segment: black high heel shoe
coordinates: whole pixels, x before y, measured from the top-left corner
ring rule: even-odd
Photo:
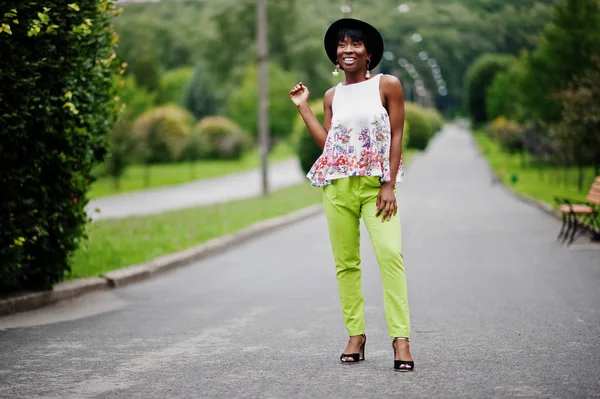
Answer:
[[[409,341],[409,339],[407,338],[396,337],[395,339],[394,337],[392,344],[394,352],[394,370],[400,372],[409,372],[414,370],[414,361],[399,360],[395,360],[396,354],[395,342],[398,340],[404,340]]]
[[[340,357],[340,361],[345,364],[350,364],[365,360],[365,355],[366,335],[362,334],[364,341],[360,348],[360,352],[358,353],[347,354],[343,353]],[[342,360],[345,358],[351,358],[352,360],[353,361],[347,360]]]

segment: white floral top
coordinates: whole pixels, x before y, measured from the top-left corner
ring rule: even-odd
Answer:
[[[381,183],[391,181],[389,156],[391,137],[391,130],[389,116],[381,101],[379,89],[381,73],[368,80],[355,84],[347,85],[337,84],[332,105],[332,118],[331,127],[328,133],[323,153],[317,160],[307,175],[313,186],[322,186],[330,184],[331,180],[353,176],[379,176]]]

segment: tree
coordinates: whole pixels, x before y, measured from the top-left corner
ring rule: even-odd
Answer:
[[[268,109],[271,138],[283,138],[289,136],[293,130],[292,121],[298,112],[289,99],[289,90],[297,82],[291,74],[281,69],[277,64],[271,63],[269,67],[269,105]],[[246,130],[252,133],[253,137],[258,137],[257,126],[258,99],[257,76],[257,69],[254,65],[247,69],[244,79],[239,88],[230,97],[227,106],[228,113],[232,119]]]
[[[199,120],[207,116],[219,115],[223,112],[224,97],[223,93],[216,87],[216,82],[210,74],[204,63],[199,63],[196,67],[192,78],[185,89],[182,104],[186,109],[192,113],[197,120]]]
[[[525,61],[525,73],[521,87],[526,111],[531,119],[538,123],[557,123],[561,116],[561,102],[552,94],[564,91],[575,76],[592,67],[592,54],[600,54],[600,3],[596,0],[562,0],[555,8],[550,22],[543,31],[540,46]]]
[[[158,64],[154,56],[149,54],[147,54],[141,58],[136,62],[131,70],[131,72],[135,78],[137,85],[151,92],[157,92],[160,86],[160,72]]]
[[[161,76],[160,81],[160,87],[157,98],[157,102],[160,104],[173,103],[179,105],[183,104],[183,99],[187,86],[191,81],[194,74],[193,68],[187,67],[181,67],[179,68],[168,71]]]
[[[495,76],[486,93],[486,108],[487,116],[491,121],[498,117],[503,116],[510,120],[519,121],[523,121],[526,116],[523,111],[523,102],[520,87],[524,73],[523,62],[514,60],[507,69],[498,73]]]
[[[512,55],[500,54],[484,54],[476,60],[468,70],[466,75],[469,110],[475,122],[484,122],[490,119],[487,113],[486,94],[495,77],[499,72],[506,71],[510,66],[516,62],[516,58]]]
[[[115,103],[114,82],[117,68],[114,62],[117,37],[111,28],[111,21],[117,10],[111,0],[79,2],[48,2],[51,6],[30,1],[3,1],[0,29],[0,154],[0,185],[3,191],[0,212],[0,294],[8,291],[50,289],[69,269],[68,258],[85,236],[87,195],[92,179],[91,168],[102,160],[106,150],[106,136],[117,114],[118,108]]]
[[[579,191],[583,190],[583,167],[587,165],[595,165],[595,175],[600,175],[600,56],[593,56],[593,67],[584,72],[581,76],[575,78],[566,90],[556,95],[557,99],[561,101],[562,106],[561,121],[553,125],[551,129],[552,136],[556,142],[558,147],[570,162],[578,167],[578,183]]]

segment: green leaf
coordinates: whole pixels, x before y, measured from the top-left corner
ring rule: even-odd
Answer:
[[[72,4],[68,4],[68,7],[76,11],[80,11],[80,10],[79,6],[75,3],[70,3]]]

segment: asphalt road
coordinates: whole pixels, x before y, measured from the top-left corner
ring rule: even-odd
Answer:
[[[86,211],[93,220],[122,218],[132,216],[141,216],[162,213],[167,211],[254,197],[261,195],[262,182],[260,169],[254,169],[215,178],[199,180],[183,184],[139,191],[104,197],[91,200],[86,207]],[[296,159],[270,164],[268,170],[268,180],[270,189],[274,190],[287,187],[303,181],[305,177]]]
[[[473,147],[469,134],[456,128],[448,128],[431,143],[429,150],[413,161],[398,192],[403,224],[403,240],[413,327],[411,344],[417,370],[412,373],[394,373],[391,343],[385,324],[379,273],[367,234],[363,234],[363,275],[367,328],[366,361],[355,365],[341,365],[337,359],[347,340],[342,320],[324,216],[318,216],[247,243],[213,258],[142,283],[85,297],[44,310],[0,319],[0,398],[155,398],[178,397],[225,398],[506,398],[579,398],[600,396],[600,246],[580,240],[569,249],[555,242],[560,222],[518,200],[498,185],[493,185],[486,164]]]

